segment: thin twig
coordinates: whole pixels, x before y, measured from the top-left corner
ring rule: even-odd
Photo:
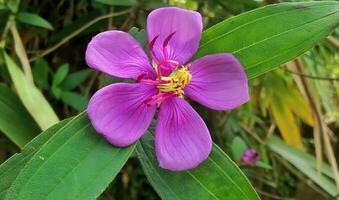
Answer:
[[[293,71],[286,68],[280,68],[290,73],[294,74],[307,78],[319,80],[328,81],[339,81],[339,78],[338,78],[322,77],[309,75]]]
[[[339,43],[338,39],[332,36],[328,36],[326,39],[330,44],[338,50],[339,50]]]
[[[86,96],[89,95],[90,91],[92,87],[95,82],[95,81],[99,74],[99,72],[95,71],[95,72],[91,77],[88,82],[88,84],[85,89],[85,94]]]
[[[319,146],[316,149],[317,162],[317,169],[319,174],[320,172],[321,164],[322,160],[318,160],[319,158],[321,159],[321,136],[322,134],[325,144],[326,154],[333,171],[334,177],[334,179],[336,183],[337,188],[339,189],[339,175],[337,163],[334,154],[331,142],[328,134],[326,131],[325,125],[323,121],[321,116],[321,112],[316,102],[313,97],[311,89],[307,81],[304,77],[300,76],[300,79],[305,91],[306,95],[307,98],[312,109],[313,113],[315,116],[316,123],[318,127],[314,127],[319,129],[319,134],[315,134],[315,143],[316,147]],[[299,58],[294,61],[296,68],[299,73],[303,73],[303,66],[302,62]],[[314,132],[317,133],[317,131]]]
[[[260,194],[264,196],[268,197],[272,199],[285,200],[292,200],[294,199],[282,197],[268,193],[264,191],[260,190],[257,188],[254,189]]]
[[[246,124],[241,124],[240,127],[246,131],[244,132],[246,132],[256,140],[259,144],[264,145],[265,145],[265,142],[261,140],[258,136],[259,135],[257,135],[251,132],[253,131],[249,130],[249,128],[244,125]]]
[[[112,29],[113,25],[113,17],[109,17],[111,18],[108,18],[108,25],[107,26],[108,30]],[[114,13],[114,7],[111,6],[109,9],[110,13]]]
[[[131,12],[132,8],[124,11],[113,13],[106,14],[96,18],[90,21],[86,24],[73,32],[69,35],[53,46],[47,49],[40,54],[34,57],[29,60],[31,62],[35,60],[39,57],[41,57],[45,56],[54,51],[67,42],[88,28],[101,20],[117,16],[126,14],[130,12]]]
[[[291,61],[291,65],[286,65],[299,73],[294,75],[294,77],[299,86],[301,91],[303,91],[305,97],[311,109],[313,117],[315,124],[313,130],[314,139],[315,147],[315,152],[317,164],[317,172],[320,177],[321,175],[321,167],[323,158],[322,157],[322,150],[321,135],[322,135],[320,126],[322,126],[321,117],[316,103],[312,97],[311,90],[306,79],[302,76],[298,74],[302,74],[303,70],[301,63],[297,61],[299,60]]]
[[[272,122],[271,126],[269,127],[268,132],[266,136],[266,138],[270,138],[276,128],[276,126],[275,122]],[[266,139],[265,142],[267,141]]]

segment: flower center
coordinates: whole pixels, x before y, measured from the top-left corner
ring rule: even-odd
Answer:
[[[145,101],[146,104],[151,105],[158,105],[166,99],[171,98],[175,96],[182,98],[184,98],[184,89],[187,84],[192,80],[192,76],[189,72],[190,65],[185,66],[176,61],[169,58],[169,52],[168,47],[169,43],[175,33],[175,31],[167,36],[164,40],[162,46],[162,51],[163,57],[161,61],[157,58],[153,49],[155,43],[160,35],[155,36],[152,40],[148,45],[150,55],[152,59],[154,68],[156,69],[157,75],[157,80],[144,79],[143,77],[140,77],[139,82],[147,84],[155,85],[158,89],[158,93]]]
[[[183,98],[184,92],[183,90],[187,84],[191,81],[192,75],[190,74],[188,68],[190,67],[181,66],[180,67],[176,67],[174,71],[167,77],[163,76],[161,76],[161,83],[157,84],[157,89],[158,87],[159,91],[164,93],[166,92],[170,92],[174,94],[179,96],[179,97]]]

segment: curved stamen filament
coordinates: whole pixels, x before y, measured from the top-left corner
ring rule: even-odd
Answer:
[[[174,68],[180,65],[180,63],[179,62],[172,60],[166,60],[162,62],[158,64],[158,65],[160,69],[171,70],[176,69]],[[167,67],[166,65],[167,63]]]
[[[158,35],[154,37],[148,45],[148,50],[149,48],[150,55],[152,59],[152,61],[153,59],[156,64],[160,63],[159,62],[154,53],[153,48],[155,43],[159,36],[160,35]]]
[[[173,32],[167,36],[164,40],[162,45],[162,49],[163,57],[162,61],[161,61],[157,58],[153,48],[156,42],[159,37],[159,35],[156,35],[151,41],[148,45],[150,56],[156,65],[157,72],[158,76],[159,81],[160,80],[162,76],[162,72],[161,69],[173,70],[176,66],[179,66],[179,63],[173,60],[171,60],[169,59],[168,50],[167,48],[170,41],[172,39],[176,32]],[[170,66],[171,67],[166,66],[166,64]]]
[[[149,105],[154,105],[158,104],[167,99],[174,96],[173,95],[172,93],[158,93],[158,94],[153,96],[149,99],[144,102]]]
[[[139,82],[142,83],[153,85],[163,84],[167,83],[167,81],[161,80],[156,80],[144,79],[140,79]]]
[[[164,40],[163,45],[163,49],[164,59],[167,60],[168,60],[168,52],[167,47],[169,43],[173,36],[174,36],[175,32],[173,32]]]
[[[159,36],[160,35],[158,35],[154,37],[148,45],[149,52],[152,59],[155,63],[157,66],[157,70],[158,78],[159,80],[161,76],[161,72],[159,64],[160,62],[156,57],[154,52],[153,49],[155,43]]]

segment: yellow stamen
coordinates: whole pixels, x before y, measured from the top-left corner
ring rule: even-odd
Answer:
[[[172,92],[182,98],[183,98],[184,92],[183,90],[187,84],[191,81],[192,76],[189,72],[188,67],[182,66],[180,68],[178,67],[167,77],[162,76],[160,80],[167,81],[167,83],[157,85],[157,88],[162,92]]]

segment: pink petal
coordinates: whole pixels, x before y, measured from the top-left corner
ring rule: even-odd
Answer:
[[[104,87],[94,94],[89,103],[87,110],[88,115],[96,131],[101,134],[113,145],[122,147],[130,145],[140,138],[146,131],[152,120],[156,111],[156,105],[154,106],[147,105],[143,102],[158,92],[154,86],[137,83],[117,83]]]
[[[171,34],[174,34],[170,40],[167,47],[168,51],[168,59],[174,60],[183,64],[187,62],[197,50],[201,36],[203,26],[202,23],[202,19],[201,15],[197,12],[187,10],[173,7],[168,7],[164,8],[160,8],[153,11],[149,14],[147,21],[147,25],[148,39],[150,43],[156,36],[159,36],[154,44],[154,48],[155,56],[161,61],[165,60],[163,53],[163,44],[165,40],[171,36]]]
[[[92,38],[92,39],[88,45],[86,52],[86,61],[89,66],[97,70],[113,76],[124,78],[131,78],[136,79],[143,74],[149,78],[155,79],[156,75],[154,70],[150,64],[149,60],[139,43],[131,36],[127,33],[119,31],[106,31],[99,34]]]
[[[191,63],[190,72],[192,76],[192,81],[184,88],[185,95],[205,106],[217,110],[225,110],[232,109],[243,104],[249,100],[247,77],[243,68],[237,59],[233,55],[224,53],[205,56]]]
[[[156,126],[155,139],[156,154],[160,167],[174,171],[178,171],[185,170],[197,167],[202,162],[206,159],[211,151],[212,143],[209,132],[204,122],[195,110],[184,99],[176,97],[166,100],[162,102]]]

